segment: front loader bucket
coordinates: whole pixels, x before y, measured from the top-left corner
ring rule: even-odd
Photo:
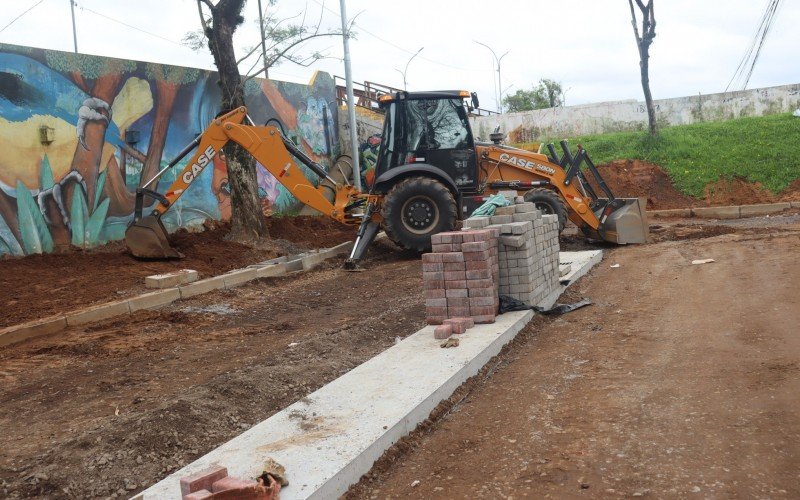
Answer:
[[[138,258],[151,259],[178,259],[184,257],[181,253],[171,247],[168,240],[167,232],[160,219],[155,216],[145,216],[138,220],[133,222],[128,228],[125,235],[126,244],[133,255]]]
[[[645,208],[647,201],[643,198],[616,198],[615,202],[622,204],[603,219],[603,212],[597,215],[602,219],[599,231],[604,240],[617,244],[644,243],[648,242],[649,228]]]

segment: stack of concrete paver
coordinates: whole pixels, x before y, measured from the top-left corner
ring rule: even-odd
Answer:
[[[498,249],[499,267],[499,293],[519,300],[529,305],[538,305],[558,285],[559,273],[558,260],[559,256],[558,227],[558,219],[556,215],[542,215],[533,204],[518,200],[516,204],[497,208],[493,217],[472,218],[465,220],[465,227],[471,229],[478,227],[490,229],[497,228],[500,232]]]
[[[440,233],[432,237],[432,252],[423,255],[423,273],[426,303],[426,316],[428,324],[437,325],[455,325],[447,319],[470,318],[476,323],[494,323],[499,304],[499,269],[497,239],[500,233],[499,228],[468,231],[457,231]],[[446,337],[446,326],[436,333],[437,339]]]

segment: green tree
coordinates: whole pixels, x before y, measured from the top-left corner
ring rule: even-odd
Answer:
[[[506,111],[511,112],[516,112],[557,107],[563,105],[564,99],[562,86],[559,82],[546,78],[540,80],[537,86],[529,90],[518,89],[516,93],[506,96],[503,101]]]
[[[297,64],[307,65],[324,56],[316,52],[309,56],[301,56],[296,52],[303,43],[313,38],[342,34],[336,31],[324,32],[320,30],[321,18],[313,28],[302,22],[296,25],[287,25],[269,15],[261,33],[264,43],[256,45],[242,58],[237,59],[233,43],[233,34],[244,21],[242,13],[246,0],[196,0],[202,28],[202,33],[190,33],[183,39],[187,44],[196,48],[206,44],[212,55],[218,71],[221,94],[221,110],[228,111],[245,105],[245,85],[248,79],[255,77],[283,58]],[[255,160],[238,144],[230,143],[225,146],[228,179],[231,187],[232,226],[230,235],[235,239],[247,239],[268,236],[268,230],[258,198]],[[262,51],[262,60],[251,63],[250,69],[243,78],[238,65]],[[267,7],[274,6],[274,0],[267,0]]]

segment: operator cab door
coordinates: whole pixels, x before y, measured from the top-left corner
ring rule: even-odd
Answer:
[[[458,98],[404,100],[392,103],[388,112],[384,132],[382,150],[379,156],[378,175],[389,169],[409,164],[422,163],[432,165],[444,171],[456,184],[460,191],[469,191],[477,189],[478,181],[474,142],[462,99]]]

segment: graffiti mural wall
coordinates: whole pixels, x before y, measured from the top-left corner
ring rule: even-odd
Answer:
[[[89,247],[120,239],[132,217],[135,190],[161,169],[219,113],[220,97],[216,73],[203,70],[0,44],[0,233],[0,254],[22,255],[51,251],[57,247],[71,245]],[[319,163],[329,167],[339,148],[334,82],[330,75],[318,72],[308,85],[257,79],[248,80],[245,90],[249,114],[257,124],[277,117],[291,139]],[[230,199],[224,155],[219,155],[162,219],[170,231],[207,220],[230,218]],[[258,165],[259,192],[265,213],[296,213],[301,205],[262,166]],[[158,188],[163,193],[184,164],[180,164],[163,176]]]

